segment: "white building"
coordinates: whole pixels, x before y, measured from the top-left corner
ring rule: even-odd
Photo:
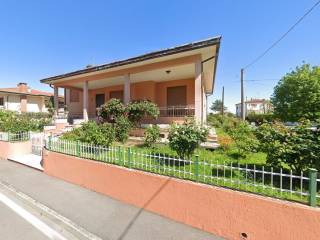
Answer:
[[[14,88],[0,88],[0,109],[13,111],[20,112],[49,112],[45,105],[46,99],[53,97],[53,93],[46,92],[33,89],[29,88],[26,83],[20,83]],[[62,97],[60,97],[60,101],[64,101]]]
[[[263,99],[252,99],[245,101],[245,116],[246,116],[251,113],[260,114],[264,114],[268,113],[272,111],[272,105],[269,100]],[[239,104],[236,104],[236,115],[237,117],[241,117],[241,103],[237,103]]]

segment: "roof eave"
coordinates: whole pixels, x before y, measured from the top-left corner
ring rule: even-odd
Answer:
[[[194,50],[211,46],[217,45],[218,50],[220,46],[221,35],[213,38],[183,45],[163,50],[153,52],[145,54],[135,57],[110,63],[97,66],[90,68],[83,69],[68,73],[47,78],[41,79],[40,82],[49,84],[53,81],[73,76],[109,69],[116,67],[127,65],[161,57],[167,56],[184,52]],[[217,55],[215,65],[213,80],[214,81],[216,69],[216,64],[218,57]],[[215,52],[218,54],[218,51]],[[213,87],[212,90],[213,93]]]

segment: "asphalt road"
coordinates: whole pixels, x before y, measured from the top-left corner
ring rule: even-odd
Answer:
[[[0,204],[0,230],[1,228],[0,235],[0,239],[14,240],[21,239],[27,239],[40,240],[49,239],[34,227],[28,222],[15,213],[15,212],[5,205],[1,203]]]
[[[93,239],[132,240],[198,240],[218,240],[222,238],[210,234],[197,229],[171,220],[158,215],[121,202],[106,196],[83,188],[49,176],[41,172],[13,162],[0,160],[0,191],[43,222],[50,228],[68,239]],[[0,207],[0,239],[53,239],[44,234],[24,219],[2,203]]]

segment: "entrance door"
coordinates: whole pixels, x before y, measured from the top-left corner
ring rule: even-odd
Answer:
[[[186,92],[186,86],[180,86],[176,87],[168,87],[167,90],[167,106],[185,106],[187,105]]]
[[[187,90],[186,86],[179,86],[175,87],[168,87],[167,90],[167,109],[168,107],[167,114],[169,116],[185,116],[186,112],[186,110],[185,108],[187,104]]]
[[[103,105],[105,102],[105,94],[96,94],[96,108],[100,108],[102,104]]]

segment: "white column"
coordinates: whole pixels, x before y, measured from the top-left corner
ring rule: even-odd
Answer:
[[[55,86],[54,87],[54,115],[55,117],[58,116],[59,102],[59,98],[58,100],[59,96],[59,88]]]
[[[198,123],[202,123],[203,121],[203,113],[202,94],[202,66],[201,61],[200,59],[195,62],[195,118]]]
[[[130,102],[130,76],[131,75],[127,74],[125,75],[124,76],[124,103],[127,104]]]
[[[84,82],[83,91],[83,118],[85,122],[87,122],[89,118],[88,117],[88,81],[86,81]]]

